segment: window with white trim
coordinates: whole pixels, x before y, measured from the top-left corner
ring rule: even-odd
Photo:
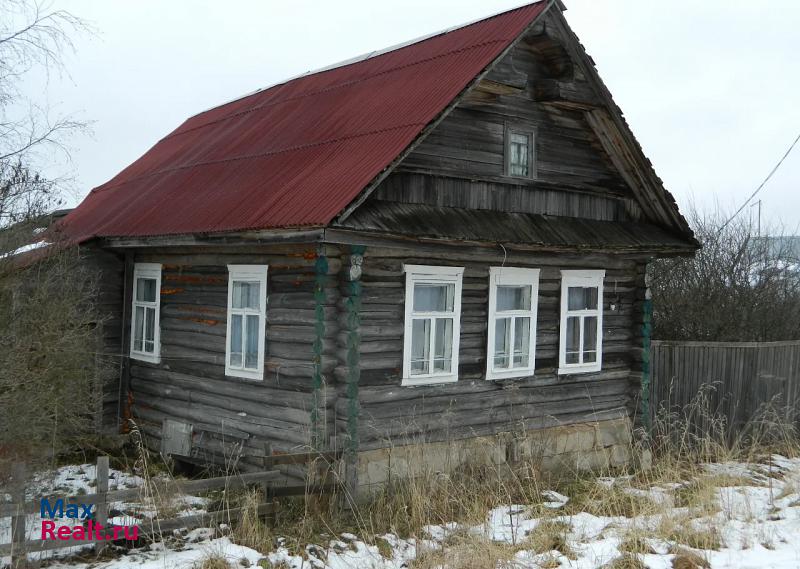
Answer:
[[[161,264],[151,263],[136,263],[134,267],[131,322],[131,334],[130,357],[136,359],[156,363],[160,362],[160,312]]]
[[[268,265],[228,265],[229,274],[227,323],[226,358],[225,374],[230,376],[262,380],[263,376],[265,348],[266,313],[267,295],[267,277]]]
[[[506,267],[490,267],[487,370],[486,379],[502,379],[529,376],[534,374],[539,270],[533,269]]]
[[[463,267],[405,265],[406,281],[403,372],[403,385],[417,385],[456,382],[458,377],[458,359]]]
[[[603,282],[605,270],[562,270],[559,369],[560,374],[580,373],[600,371],[602,363]]]

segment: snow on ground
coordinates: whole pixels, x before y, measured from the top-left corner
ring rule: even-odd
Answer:
[[[39,241],[25,245],[6,253],[0,253],[0,260],[7,258],[16,256],[31,251],[51,245],[49,242],[43,241]]]
[[[151,496],[144,487],[144,479],[136,475],[111,468],[109,472],[109,491],[142,488],[142,497],[135,501],[110,503],[108,524],[123,526],[132,526],[144,519],[151,518],[157,515],[157,506],[154,502],[169,502],[169,507],[179,516],[184,516],[204,513],[208,499],[178,494],[166,497]],[[51,503],[59,498],[91,494],[95,493],[96,466],[91,464],[64,466],[53,471],[36,473],[26,489],[26,500],[37,500],[41,498],[51,498]],[[26,540],[37,540],[41,538],[42,518],[39,512],[26,516]],[[61,557],[91,548],[91,544],[59,550],[34,554],[30,555],[39,559]],[[11,539],[11,517],[0,518],[0,543],[9,543]],[[84,520],[64,518],[59,520],[59,526],[81,526]],[[0,568],[11,562],[9,557],[0,557]],[[0,494],[0,501],[10,500],[11,496],[7,494]]]
[[[537,518],[529,505],[516,504],[497,508],[488,514],[485,523],[475,526],[461,526],[456,523],[426,527],[420,539],[403,539],[390,534],[379,537],[390,547],[379,548],[352,534],[342,534],[324,546],[309,545],[302,554],[290,552],[280,538],[270,551],[258,551],[235,544],[230,537],[207,528],[181,532],[160,542],[130,551],[110,561],[83,563],[66,560],[51,560],[51,569],[119,569],[126,567],[149,569],[193,568],[210,555],[222,556],[234,567],[271,567],[284,569],[398,569],[411,566],[418,551],[439,551],[455,532],[511,546],[512,561],[498,566],[525,569],[545,566],[566,569],[599,569],[621,555],[620,546],[632,531],[643,537],[651,552],[638,556],[649,569],[672,568],[676,544],[655,530],[672,519],[682,528],[711,528],[717,532],[721,543],[718,550],[692,549],[682,544],[683,549],[692,551],[708,561],[712,569],[795,569],[800,567],[800,460],[774,456],[769,464],[722,463],[705,465],[705,476],[729,481],[713,490],[714,507],[675,507],[674,492],[681,484],[669,484],[648,488],[634,488],[630,477],[597,479],[605,489],[622,488],[624,492],[648,498],[660,506],[656,513],[631,518],[598,516],[585,512],[566,511],[571,497],[551,491],[544,493],[546,518]],[[59,470],[48,482],[38,480],[34,492],[46,493],[53,490],[63,493],[81,488],[87,493],[92,492],[93,466],[81,465]],[[565,523],[567,542],[572,553],[569,557],[557,551],[537,552],[525,545],[529,535],[544,521]],[[143,480],[120,472],[113,472],[112,488],[139,487]],[[187,500],[183,507],[186,512],[196,511],[204,505]],[[8,520],[0,521],[0,542],[8,536]],[[138,512],[146,511],[148,506],[139,504]]]

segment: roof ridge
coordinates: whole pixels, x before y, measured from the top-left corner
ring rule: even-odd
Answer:
[[[434,38],[503,16],[509,13],[521,10],[540,3],[546,3],[552,0],[534,0],[525,2],[515,7],[509,8],[496,13],[442,29],[396,44],[368,52],[318,68],[307,71],[276,82],[208,108],[189,116],[186,120],[190,120],[203,114],[299,79],[319,74],[355,64],[400,50]]]
[[[373,79],[380,76],[439,59],[455,54],[506,41],[506,38],[476,43],[466,47],[450,50],[437,55],[396,66],[361,78],[348,80],[316,90],[310,90],[297,95],[273,101],[268,101],[243,110],[235,111],[221,117],[187,129],[178,128],[161,139],[162,141],[171,139],[181,135],[193,132],[211,125],[226,121],[234,117],[243,115],[276,105],[309,97]],[[189,118],[184,123],[202,114],[201,113]],[[230,104],[226,103],[205,112]],[[269,88],[274,88],[287,82]]]

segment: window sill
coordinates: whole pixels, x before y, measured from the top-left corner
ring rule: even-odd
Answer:
[[[245,379],[259,381],[263,381],[263,371],[249,371],[245,370],[231,369],[226,367],[225,376],[240,379]]]
[[[485,379],[489,381],[498,381],[514,379],[521,379],[533,377],[535,374],[533,369],[517,369],[507,372],[488,372]]]
[[[601,371],[601,364],[594,364],[590,366],[581,365],[577,366],[560,366],[558,369],[558,375],[568,375],[597,372]]]
[[[457,382],[458,379],[457,375],[446,375],[442,376],[421,376],[405,377],[402,379],[401,386],[404,387],[430,386]]]
[[[535,175],[528,175],[528,176],[509,174],[511,173],[506,173],[502,175],[502,179],[506,179],[522,181],[534,181],[537,179]]]
[[[152,355],[139,353],[131,352],[129,358],[135,360],[142,361],[155,364],[160,364],[160,355]]]

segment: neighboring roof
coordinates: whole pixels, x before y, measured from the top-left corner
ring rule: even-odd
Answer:
[[[765,248],[768,258],[775,259],[779,259],[796,263],[800,263],[800,236],[794,235],[786,235],[784,236],[772,236],[754,237],[751,244],[753,248]]]
[[[194,116],[106,184],[96,188],[64,221],[65,231],[78,242],[97,237],[165,235],[327,225],[409,146],[420,133],[546,9],[544,0],[372,57],[295,79]]]
[[[692,252],[697,248],[693,244],[655,225],[639,222],[606,221],[487,210],[474,210],[372,200],[362,205],[342,226],[346,229],[432,239],[450,239],[531,245],[555,248],[585,248],[630,251]]]

